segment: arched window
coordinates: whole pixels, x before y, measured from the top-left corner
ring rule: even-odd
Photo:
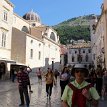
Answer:
[[[55,38],[55,34],[52,32],[51,31],[50,38],[55,41],[56,41]]]
[[[25,26],[22,27],[22,31],[23,31],[27,33],[29,33],[29,31],[27,27]]]

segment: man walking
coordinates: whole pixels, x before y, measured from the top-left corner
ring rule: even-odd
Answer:
[[[29,101],[28,88],[29,78],[28,74],[24,71],[25,67],[23,66],[21,66],[19,72],[17,73],[17,77],[19,92],[20,96],[21,104],[19,104],[19,106],[23,106],[25,104],[24,99],[25,96],[26,103],[26,107],[29,107],[30,99]]]

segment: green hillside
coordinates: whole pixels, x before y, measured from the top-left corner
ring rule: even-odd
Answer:
[[[60,38],[60,42],[63,44],[67,44],[70,43],[71,40],[74,39],[72,40],[84,39],[85,41],[89,41],[90,39],[90,30],[89,25],[90,21],[93,17],[93,13],[92,15],[89,15],[77,17],[70,19],[68,19],[68,20],[58,24],[58,25],[53,26],[53,27],[57,32]]]

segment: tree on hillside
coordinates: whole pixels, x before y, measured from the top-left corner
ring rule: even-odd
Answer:
[[[73,26],[75,27],[67,26],[62,26],[58,27],[57,29],[55,29],[60,37],[60,41],[63,45],[64,44],[70,43],[70,39],[71,40],[74,39],[72,40],[84,39],[85,41],[89,41],[90,39],[90,33],[89,26]]]

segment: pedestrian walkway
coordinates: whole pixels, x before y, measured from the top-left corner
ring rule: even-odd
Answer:
[[[37,82],[38,81],[36,77],[34,78],[35,77],[31,78],[31,84],[33,92],[34,93],[29,93],[30,97],[30,107],[61,107],[60,94],[60,88],[59,83],[58,81],[57,86],[55,86],[53,87],[53,91],[52,95],[51,100],[47,99],[46,93],[45,90],[45,82],[42,82],[42,85]],[[0,82],[0,107],[18,107],[19,103],[20,105],[20,100],[18,91],[17,82],[13,83],[12,82],[8,80],[9,81],[4,81]],[[106,100],[102,101],[100,101],[100,106],[98,107],[106,107],[107,105],[107,97]]]
[[[53,88],[53,92],[52,95],[51,100],[47,99],[46,93],[45,90],[45,82],[42,83],[42,85],[37,82],[38,81],[37,78],[32,78],[31,80],[31,84],[33,92],[34,93],[29,93],[31,102],[30,103],[30,107],[61,107],[60,100],[60,89],[59,84],[58,82],[58,86],[54,86]],[[18,106],[20,102],[17,84],[17,82],[13,83],[10,81],[5,81],[0,82],[0,107],[18,107]]]

